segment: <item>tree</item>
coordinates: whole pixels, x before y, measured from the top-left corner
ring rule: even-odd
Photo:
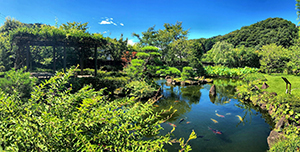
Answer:
[[[266,73],[280,73],[284,71],[286,67],[286,63],[288,63],[289,62],[291,58],[289,57],[290,55],[290,53],[288,49],[286,49],[282,46],[278,46],[275,44],[271,44],[267,45],[264,45],[261,49],[260,54],[261,58],[260,63],[261,65],[260,70]]]
[[[110,59],[115,61],[116,62],[120,62],[123,54],[124,52],[129,51],[129,48],[127,47],[128,39],[127,37],[124,41],[123,39],[123,35],[121,35],[118,41],[116,38],[112,39],[108,37],[107,38],[108,43],[106,45],[104,53],[107,58],[111,58]]]
[[[7,17],[5,23],[4,21],[4,25],[0,27],[0,61],[1,71],[6,71],[13,67],[13,62],[14,58],[13,54],[14,54],[15,47],[12,45],[11,44],[9,40],[9,35],[10,33],[18,28],[23,26],[24,24],[17,20],[13,19],[12,19],[9,17]]]
[[[149,28],[146,32],[142,32],[142,38],[139,34],[133,33],[133,36],[135,36],[140,40],[139,44],[143,46],[147,46],[147,45],[151,46],[155,46],[159,48],[162,56],[162,59],[163,61],[172,60],[168,54],[169,48],[169,44],[170,44],[178,40],[183,40],[187,39],[188,30],[183,30],[182,23],[183,22],[176,22],[176,24],[172,25],[174,24],[165,23],[164,25],[164,29],[160,29],[156,31],[154,28],[155,26]]]

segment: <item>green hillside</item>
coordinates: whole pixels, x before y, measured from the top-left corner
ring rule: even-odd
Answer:
[[[230,43],[235,47],[243,45],[246,47],[254,47],[257,49],[261,47],[263,45],[274,43],[278,45],[282,45],[283,47],[287,48],[292,45],[293,45],[294,40],[298,38],[298,29],[295,24],[290,21],[280,18],[268,18],[268,19],[261,21],[258,22],[249,26],[245,26],[238,30],[236,30],[222,36],[217,36],[207,39],[198,39],[201,40],[205,47],[205,51],[207,51],[211,49],[214,43],[218,42],[219,41],[226,41]]]

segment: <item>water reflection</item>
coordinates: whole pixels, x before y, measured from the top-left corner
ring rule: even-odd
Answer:
[[[157,83],[161,85],[164,97],[157,102],[159,106],[156,110],[166,109],[171,106],[178,110],[168,122],[161,124],[164,129],[160,134],[167,134],[172,128],[171,123],[177,126],[174,132],[174,138],[183,138],[187,139],[192,130],[195,130],[199,138],[189,141],[194,151],[266,151],[268,148],[266,139],[270,131],[271,119],[269,119],[268,114],[257,107],[255,107],[251,104],[238,101],[235,97],[235,86],[241,83],[243,81],[226,79],[217,79],[213,81],[216,86],[217,95],[214,97],[209,97],[209,90],[212,84],[208,84],[199,86],[185,86],[165,85],[165,80],[158,80]],[[166,149],[169,151],[178,151],[180,145],[174,144],[171,146],[166,145]],[[222,134],[217,134],[210,130],[209,127],[222,132]],[[211,119],[215,120],[219,123],[214,123]],[[241,116],[242,122],[240,119],[237,115]],[[185,120],[179,123],[182,118]]]

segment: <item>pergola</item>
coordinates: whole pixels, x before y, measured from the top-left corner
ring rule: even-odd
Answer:
[[[66,70],[66,47],[72,47],[76,49],[77,49],[80,54],[80,61],[81,75],[83,71],[83,58],[84,50],[81,49],[83,48],[94,49],[95,67],[95,72],[94,74],[96,77],[97,73],[97,48],[102,46],[107,43],[106,42],[105,38],[97,36],[92,35],[87,33],[82,34],[79,36],[72,36],[66,32],[61,33],[60,29],[60,33],[55,35],[50,36],[46,34],[43,35],[39,34],[32,34],[32,32],[24,31],[20,32],[16,32],[11,35],[11,44],[18,46],[18,47],[15,54],[16,55],[15,62],[15,68],[19,67],[17,66],[20,62],[21,51],[25,51],[26,53],[26,60],[27,72],[28,70],[31,65],[30,57],[31,59],[31,53],[30,46],[51,46],[53,49],[53,70],[55,73],[56,69],[56,58],[57,50],[58,46],[63,48],[63,67],[65,72]]]

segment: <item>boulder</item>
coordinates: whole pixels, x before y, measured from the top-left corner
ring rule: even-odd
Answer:
[[[264,82],[261,88],[262,89],[266,89],[270,86],[268,84]]]
[[[216,96],[216,86],[214,85],[213,84],[209,91],[209,95]]]
[[[272,145],[282,138],[285,138],[282,133],[278,133],[277,131],[272,130],[270,133],[270,134],[267,139],[267,143],[268,143],[270,150],[272,146]]]
[[[281,132],[281,129],[284,128],[285,122],[287,122],[287,121],[283,116],[278,122],[275,127],[275,129],[279,132]]]

